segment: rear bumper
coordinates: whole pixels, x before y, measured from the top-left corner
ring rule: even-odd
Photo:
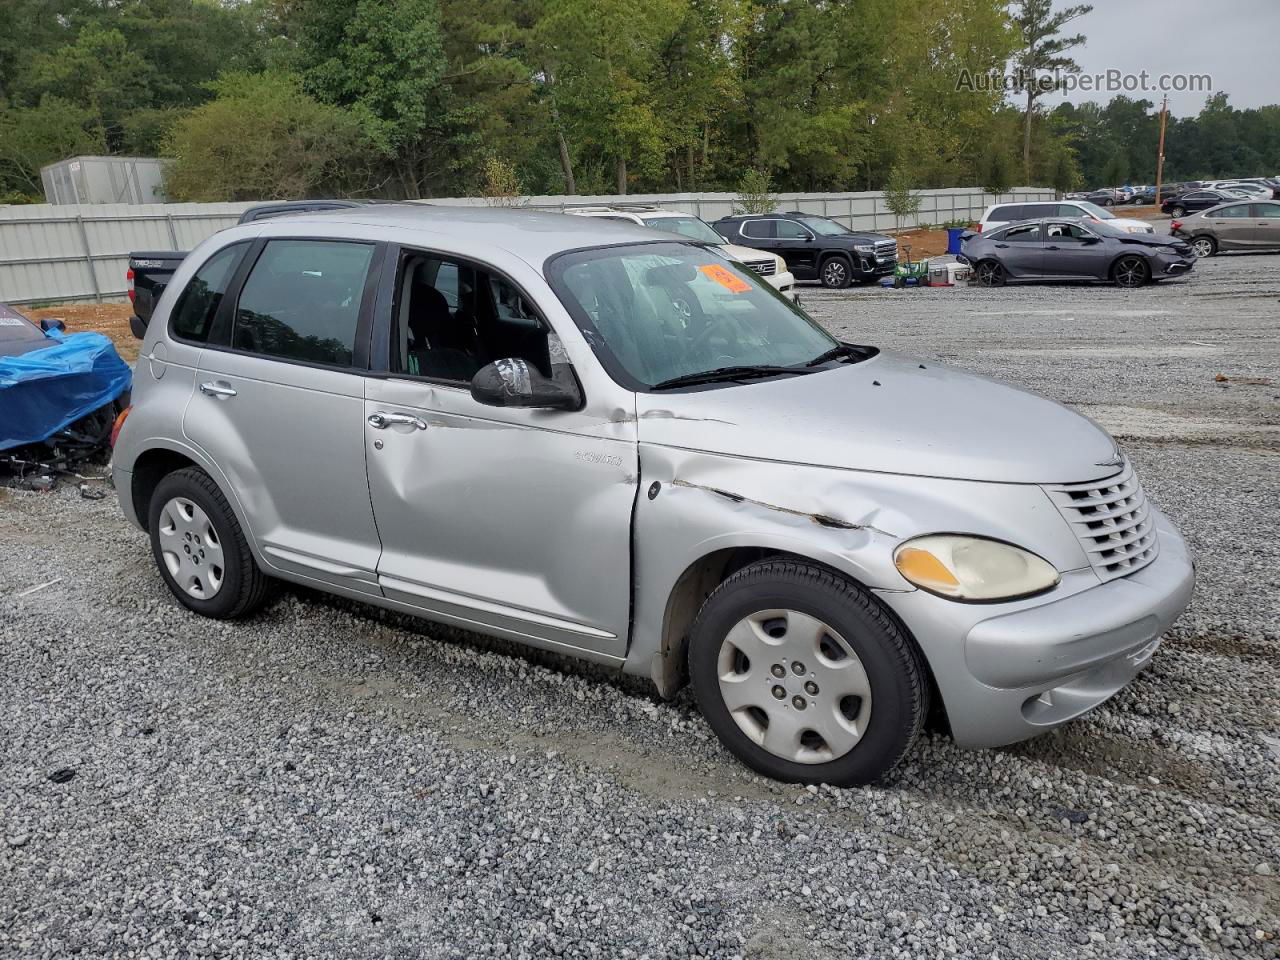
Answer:
[[[1149,664],[1162,636],[1189,603],[1194,583],[1194,567],[1185,542],[1174,526],[1154,508],[1161,552],[1151,564],[1135,573],[1112,581],[1094,584],[1057,599],[982,618],[972,605],[958,605],[936,597],[913,599],[898,610],[917,637],[933,670],[957,744],[970,747],[994,747],[1029,738],[1090,711],[1118,692]],[[951,604],[953,617],[962,618],[959,635],[943,636],[936,630],[947,610],[937,604]]]

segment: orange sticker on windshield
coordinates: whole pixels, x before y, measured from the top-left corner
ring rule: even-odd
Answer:
[[[719,284],[732,293],[741,293],[751,291],[751,285],[722,265],[716,264],[708,264],[697,267],[698,271],[713,281]]]

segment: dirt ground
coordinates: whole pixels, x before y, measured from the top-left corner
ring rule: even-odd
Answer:
[[[44,318],[55,317],[63,320],[68,332],[101,332],[109,337],[124,360],[131,364],[137,359],[140,343],[132,334],[129,327],[129,318],[132,314],[132,306],[127,303],[106,303],[102,304],[70,304],[33,308],[18,306],[18,310],[30,319],[37,321]]]

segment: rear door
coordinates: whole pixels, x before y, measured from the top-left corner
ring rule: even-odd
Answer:
[[[1251,203],[1240,203],[1207,211],[1203,216],[1217,240],[1220,250],[1238,250],[1250,248],[1254,243],[1255,220],[1251,214]]]
[[[1026,278],[1042,276],[1044,269],[1044,252],[1041,237],[1041,227],[1039,223],[1009,226],[1002,234],[995,238],[993,245],[1001,262],[1010,276],[1014,278]]]
[[[374,594],[380,544],[369,499],[364,454],[364,395],[368,353],[368,330],[382,249],[372,242],[282,238],[256,242],[233,280],[234,308],[221,312],[196,370],[197,388],[184,416],[184,432],[222,471],[242,505],[254,537],[268,563],[286,573]]]
[[[1280,203],[1269,202],[1251,203],[1252,223],[1251,246],[1260,249],[1280,249]]]

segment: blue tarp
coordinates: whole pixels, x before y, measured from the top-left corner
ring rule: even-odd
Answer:
[[[14,356],[0,356],[0,450],[41,441],[113,400],[131,386],[131,371],[107,337],[97,333],[78,333],[69,335],[51,334],[48,346]]]

